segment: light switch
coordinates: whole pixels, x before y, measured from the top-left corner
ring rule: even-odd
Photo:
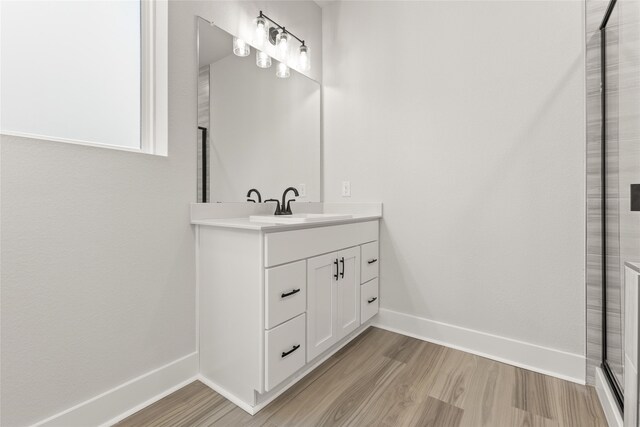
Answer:
[[[298,188],[300,197],[306,197],[306,184],[302,183],[301,185],[300,183]]]

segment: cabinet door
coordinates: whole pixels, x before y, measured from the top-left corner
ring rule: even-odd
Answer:
[[[336,287],[337,263],[337,253],[328,254],[308,259],[307,266],[307,363],[337,342],[336,306],[337,291]]]
[[[355,330],[360,324],[360,247],[356,247],[340,251],[337,254],[339,265],[339,273],[337,281],[337,339],[339,340]]]

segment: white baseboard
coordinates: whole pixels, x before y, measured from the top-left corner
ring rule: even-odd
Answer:
[[[603,409],[609,427],[623,427],[623,418],[614,399],[615,399],[611,390],[608,385],[601,368],[596,368],[595,381],[596,392]]]
[[[584,356],[495,335],[423,318],[386,309],[381,309],[373,325],[377,327],[408,336],[442,345],[533,371],[556,377],[581,384],[585,384],[586,360]]]
[[[67,427],[106,426],[111,425],[121,420],[195,380],[198,370],[198,352],[190,354],[118,386],[86,401],[37,423],[33,426],[62,426]]]

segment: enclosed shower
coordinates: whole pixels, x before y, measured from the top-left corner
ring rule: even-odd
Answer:
[[[629,261],[640,261],[640,219],[638,190],[640,181],[640,114],[638,53],[636,47],[640,35],[634,13],[626,13],[624,2],[608,2],[587,0],[586,4],[587,52],[586,67],[587,89],[587,331],[588,381],[592,383],[595,367],[600,367],[621,409],[623,409],[624,379],[624,262]]]

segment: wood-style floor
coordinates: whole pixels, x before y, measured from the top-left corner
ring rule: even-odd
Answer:
[[[253,417],[201,383],[194,382],[122,421],[116,426],[327,426],[342,425],[365,426],[588,426],[607,426],[594,389],[452,349],[375,328],[370,328]]]

